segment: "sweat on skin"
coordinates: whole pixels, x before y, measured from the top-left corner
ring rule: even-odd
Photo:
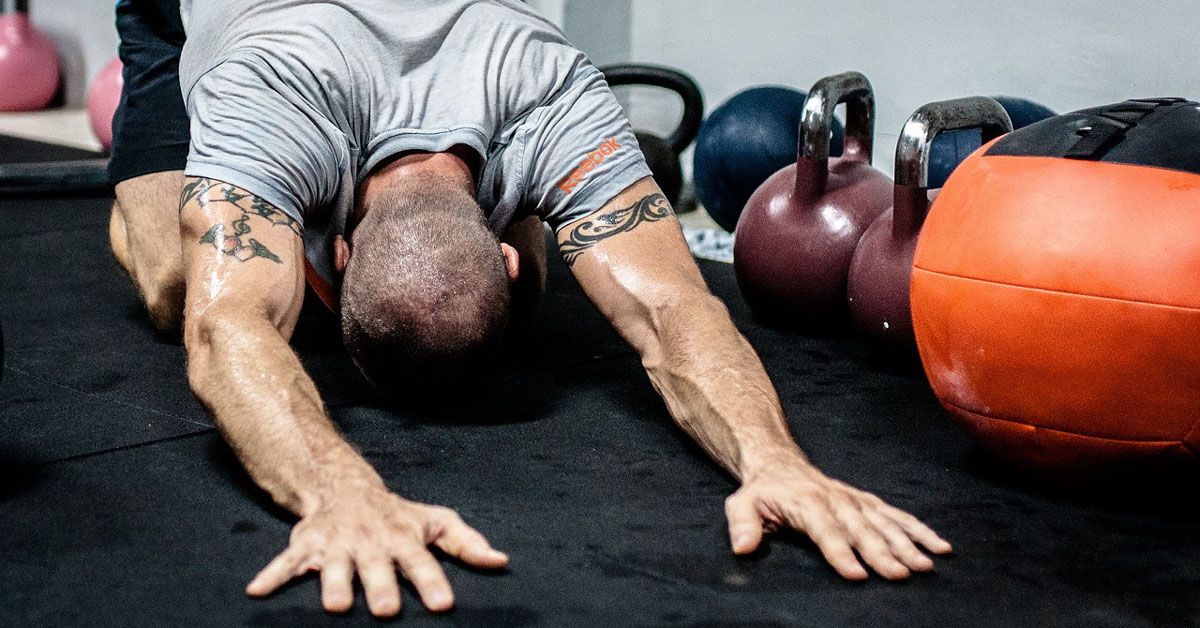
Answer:
[[[523,210],[543,217],[573,249],[568,262],[583,289],[638,353],[674,419],[742,484],[726,503],[731,545],[741,555],[756,549],[766,529],[784,525],[808,533],[841,576],[866,579],[865,564],[892,580],[933,567],[915,544],[943,553],[950,547],[914,517],[818,472],[790,438],[787,421],[764,369],[720,302],[708,292],[668,205],[636,150],[632,130],[599,72],[552,27],[514,0],[183,0],[189,31],[181,73],[193,134],[181,221],[187,278],[189,379],[256,482],[299,517],[287,548],[247,586],[251,595],[266,595],[311,569],[320,570],[324,607],[338,613],[352,606],[354,576],[358,575],[373,613],[393,617],[401,608],[396,566],[433,611],[450,609],[454,596],[430,545],[477,567],[500,568],[508,559],[450,510],[399,498],[338,432],[288,341],[302,303],[304,256],[317,265],[343,227],[355,190],[381,161],[404,151],[445,152],[464,145],[480,155],[484,172],[461,176],[463,189],[476,189],[495,229]],[[245,261],[231,255],[230,236],[256,252]],[[262,146],[263,138],[288,138],[277,146]],[[574,185],[560,188],[564,171]],[[378,72],[391,64],[406,72]],[[275,258],[259,254],[251,238]]]

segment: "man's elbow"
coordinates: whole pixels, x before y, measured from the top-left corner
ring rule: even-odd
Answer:
[[[727,308],[723,302],[705,288],[674,291],[643,301],[641,312],[629,317],[642,319],[629,325],[638,332],[630,336],[630,341],[648,367],[661,361],[667,353],[674,353],[681,349],[688,353],[695,351],[702,352],[704,345],[716,335],[734,332]]]
[[[178,341],[183,313],[184,293],[184,286],[182,278],[175,275],[168,275],[139,286],[143,293],[145,305],[150,318],[154,326],[159,333],[172,337]]]
[[[199,394],[211,377],[212,368],[218,359],[216,355],[220,348],[235,342],[239,330],[238,317],[232,313],[217,307],[210,307],[199,311],[191,312],[184,318],[183,331],[183,338],[188,360],[187,367],[189,382],[193,390]]]

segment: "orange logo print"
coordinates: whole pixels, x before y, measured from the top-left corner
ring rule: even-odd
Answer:
[[[587,178],[588,174],[602,163],[608,157],[624,146],[617,143],[615,137],[607,139],[605,143],[598,149],[589,153],[580,166],[558,184],[559,188],[570,195],[580,183]]]

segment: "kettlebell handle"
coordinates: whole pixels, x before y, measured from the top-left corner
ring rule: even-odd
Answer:
[[[829,158],[831,130],[833,126],[835,108],[840,104],[846,103],[847,117],[845,128],[845,158],[870,163],[873,149],[873,139],[876,113],[873,88],[866,76],[858,72],[851,71],[823,78],[811,87],[805,103],[799,135],[799,156],[804,159],[824,165]]]
[[[674,131],[664,139],[674,153],[679,154],[697,137],[704,118],[704,101],[700,88],[692,77],[678,70],[662,66],[639,64],[623,64],[605,67],[601,69],[610,86],[644,85],[662,88],[672,91],[679,95],[683,102],[683,112],[681,121]]]
[[[1012,131],[1012,122],[1005,109],[996,100],[986,97],[969,97],[931,103],[923,106],[910,116],[903,128],[896,150],[895,175],[896,185],[924,188],[928,188],[931,147],[934,139],[940,134],[951,131],[976,128],[981,130],[985,144],[998,137]]]
[[[896,150],[894,195],[893,234],[898,238],[914,234],[919,230],[929,209],[928,189],[931,148],[935,138],[945,132],[977,128],[981,131],[984,144],[1012,131],[1012,122],[1007,112],[996,100],[985,97],[968,97],[926,104],[913,113],[904,125]]]

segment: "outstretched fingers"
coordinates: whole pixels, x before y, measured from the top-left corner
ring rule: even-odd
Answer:
[[[377,554],[358,557],[356,564],[366,600],[371,613],[377,617],[388,618],[398,615],[402,606],[401,595],[394,562],[390,557]]]
[[[869,519],[852,499],[844,495],[834,495],[833,502],[834,515],[845,531],[852,546],[867,565],[888,580],[902,580],[912,575],[910,569],[898,558],[883,531]]]
[[[326,559],[321,566],[321,574],[322,602],[325,609],[331,613],[345,613],[353,606],[354,596],[353,583],[354,567],[349,555],[340,554]]]
[[[840,576],[849,580],[859,581],[868,579],[869,574],[859,561],[849,541],[847,532],[826,508],[809,508],[802,511],[796,508],[786,508],[783,513],[787,524],[798,531],[805,532],[818,547],[827,561]]]
[[[357,575],[372,615],[382,618],[395,617],[402,608],[401,589],[397,571],[412,584],[425,606],[432,612],[446,612],[454,606],[454,593],[431,545],[476,568],[500,568],[507,564],[508,556],[492,548],[481,534],[470,527],[451,509],[408,501],[382,490],[348,493],[301,519],[293,529],[288,548],[271,561],[246,587],[247,594],[256,597],[269,596],[291,580],[313,570],[320,571],[322,605],[330,613],[344,613],[354,605],[354,582]]]
[[[900,527],[908,537],[917,542],[935,554],[946,554],[953,551],[952,545],[940,536],[916,517],[906,512],[891,506],[879,500],[879,504],[876,508],[883,515]]]
[[[270,595],[292,579],[301,575],[308,569],[303,565],[307,557],[305,553],[294,547],[290,547],[275,558],[262,570],[255,577],[247,586],[246,593],[253,597],[265,597]]]
[[[931,571],[934,567],[933,561],[921,551],[899,525],[874,508],[864,507],[862,511],[863,516],[878,532],[884,539],[891,554],[912,571],[921,572]]]
[[[434,545],[447,554],[473,567],[488,569],[499,569],[506,566],[509,559],[506,554],[493,548],[483,535],[468,525],[456,513],[449,513],[445,518],[433,541]]]
[[[415,588],[424,605],[432,612],[447,612],[454,606],[454,595],[449,582],[441,566],[432,554],[427,548],[414,546],[400,551],[395,558],[403,575]]]

